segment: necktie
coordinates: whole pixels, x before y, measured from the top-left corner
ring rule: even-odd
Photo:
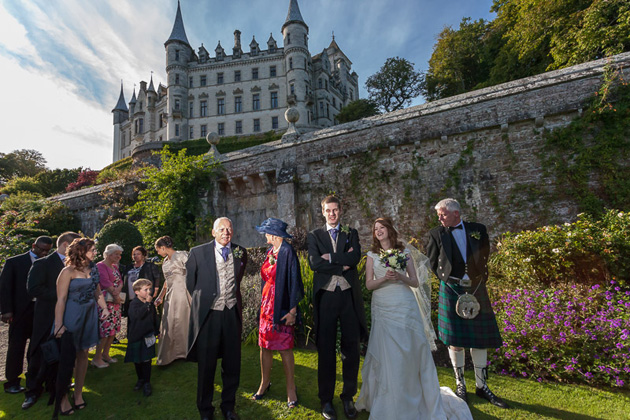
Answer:
[[[334,242],[335,241],[336,243],[338,233],[338,229],[334,228],[333,228],[329,230],[331,236]]]
[[[454,230],[459,229],[463,229],[463,225],[461,224],[458,225],[453,227],[449,227],[449,231],[452,232]]]
[[[229,248],[227,247],[223,247],[221,250],[222,258],[223,256],[224,261],[226,261],[228,260],[229,252]]]

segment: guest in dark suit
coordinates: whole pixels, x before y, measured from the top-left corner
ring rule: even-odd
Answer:
[[[441,226],[430,231],[427,253],[433,271],[440,280],[438,326],[439,337],[449,348],[449,353],[455,372],[457,388],[455,393],[467,402],[464,374],[465,357],[464,348],[469,348],[474,365],[477,395],[502,408],[508,408],[507,404],[490,391],[486,383],[487,375],[487,348],[498,348],[503,344],[485,284],[488,279],[489,238],[485,226],[478,223],[462,222],[460,204],[450,197],[439,202],[435,207]],[[459,296],[463,296],[472,302],[464,303]]]
[[[156,298],[159,291],[161,280],[160,270],[158,266],[152,262],[147,261],[148,252],[143,246],[136,246],[132,251],[132,256],[133,264],[127,266],[123,271],[123,285],[122,292],[126,293],[126,297],[123,305],[122,312],[123,316],[127,316],[127,311],[130,303],[135,296],[133,289],[133,283],[138,279],[143,278],[152,281],[152,299]]]
[[[198,363],[197,406],[203,420],[213,418],[214,408],[212,404],[214,387],[214,377],[218,358],[222,358],[221,367],[223,387],[221,409],[225,418],[229,420],[240,419],[235,411],[235,401],[240,375],[241,354],[242,304],[240,285],[247,261],[247,254],[245,249],[231,242],[234,228],[230,219],[223,217],[216,220],[212,232],[215,240],[191,249],[186,265],[186,285],[192,299],[190,320],[187,359]]]
[[[326,227],[313,230],[308,235],[308,253],[310,266],[314,272],[313,286],[314,306],[314,318],[318,355],[318,374],[319,396],[322,407],[322,414],[325,419],[337,419],[336,412],[332,403],[334,394],[336,374],[336,342],[338,320],[341,325],[341,348],[343,368],[343,389],[340,397],[343,403],[344,412],[348,418],[354,418],[358,415],[352,399],[357,391],[361,339],[367,337],[367,332],[362,291],[356,266],[361,258],[358,231],[340,223],[342,209],[340,200],[332,195],[322,199],[322,213],[326,221]]]
[[[28,294],[35,299],[33,329],[29,349],[30,358],[26,375],[26,388],[25,399],[22,405],[22,409],[28,409],[35,403],[44,390],[43,386],[46,382],[46,389],[54,399],[54,383],[57,371],[57,364],[47,365],[44,360],[40,346],[51,333],[54,320],[54,314],[57,297],[56,292],[56,282],[60,272],[64,267],[64,261],[66,257],[66,249],[73,240],[80,237],[76,232],[65,232],[57,238],[57,250],[50,255],[35,261],[29,273],[27,283]]]
[[[22,374],[26,342],[31,336],[33,328],[34,300],[27,294],[27,279],[30,268],[36,259],[46,256],[52,247],[52,239],[47,236],[40,236],[34,242],[30,251],[20,255],[7,259],[0,275],[0,312],[2,322],[9,323],[9,339],[6,360],[5,373],[7,380],[4,384],[5,392],[13,394],[21,392],[26,389],[20,385],[19,375]]]

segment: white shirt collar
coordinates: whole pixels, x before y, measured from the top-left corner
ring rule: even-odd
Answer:
[[[222,248],[224,248],[224,246],[219,243],[215,239],[215,249],[220,253]],[[226,246],[229,250],[231,247],[231,242],[229,242]]]
[[[340,229],[340,224],[339,222],[336,226],[332,226],[327,223],[326,224],[326,230],[329,231],[332,229]]]
[[[66,257],[67,256],[58,252],[57,253],[62,262],[65,261]]]

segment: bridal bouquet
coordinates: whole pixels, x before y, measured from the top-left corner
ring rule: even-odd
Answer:
[[[409,259],[408,255],[405,255],[404,252],[397,249],[390,249],[386,250],[381,250],[379,257],[380,257],[380,262],[387,267],[394,270],[398,270],[405,271],[407,266],[408,259]]]

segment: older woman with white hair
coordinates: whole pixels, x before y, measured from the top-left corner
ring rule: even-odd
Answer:
[[[123,250],[123,248],[116,244],[108,244],[103,253],[104,260],[96,264],[99,272],[100,280],[100,287],[104,294],[109,314],[106,318],[100,318],[99,325],[99,332],[100,340],[91,363],[94,366],[98,368],[104,368],[118,361],[109,355],[110,349],[116,334],[121,330],[121,305],[125,298],[121,294],[123,284],[122,277],[119,268],[119,263]],[[101,311],[99,308],[99,316]]]

